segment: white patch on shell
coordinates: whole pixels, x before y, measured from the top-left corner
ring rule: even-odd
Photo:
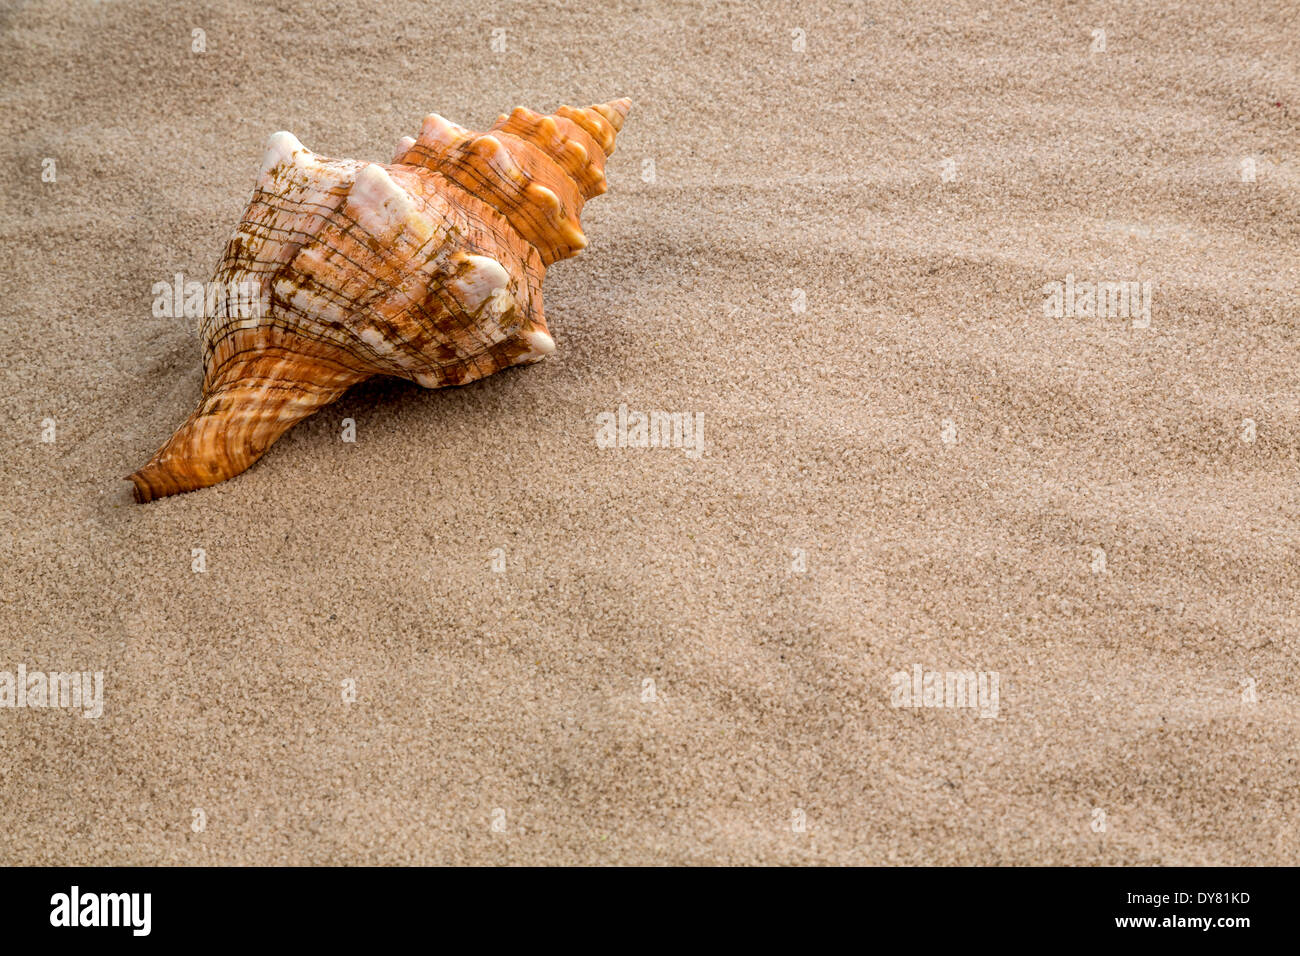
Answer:
[[[281,165],[289,164],[305,168],[314,164],[314,156],[291,132],[279,131],[269,136],[265,150],[260,175],[260,180],[269,181],[272,177],[273,171]]]
[[[379,355],[387,356],[393,354],[396,350],[392,347],[378,330],[372,327],[367,327],[361,331],[359,336],[362,341]]]
[[[506,288],[494,289],[485,305],[485,312],[500,320],[515,306],[515,300]]]
[[[369,164],[358,172],[348,196],[346,210],[362,228],[378,238],[389,238],[402,228],[415,209],[411,196],[396,183],[382,167],[376,164]]]
[[[467,136],[468,132],[465,128],[451,122],[437,114],[430,114],[425,117],[417,142],[436,153],[452,145]]]
[[[394,164],[400,163],[404,158],[409,150],[415,145],[415,138],[408,136],[404,136],[399,141],[393,159]]]
[[[497,292],[506,290],[510,280],[509,272],[496,260],[490,257],[478,255],[467,255],[464,260],[469,266],[449,282],[449,285],[464,304],[467,312],[476,313],[480,306]]]
[[[529,345],[529,351],[520,356],[517,362],[523,364],[530,364],[541,360],[554,351],[556,346],[554,340],[544,331],[534,328],[522,334],[522,338]]]
[[[518,317],[512,324],[506,325],[507,317],[514,313],[517,317],[516,302],[509,290],[510,275],[503,265],[493,258],[479,255],[466,255],[464,261],[466,266],[447,284],[463,304],[466,313],[478,317],[477,327],[491,344],[502,342],[517,330],[519,323]]]
[[[332,323],[346,322],[349,313],[331,300],[306,289],[294,285],[292,281],[282,279],[275,282],[274,287],[277,295],[289,303],[297,312],[313,321]]]

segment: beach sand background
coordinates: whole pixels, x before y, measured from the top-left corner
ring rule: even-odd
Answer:
[[[0,231],[1,670],[102,670],[105,713],[95,721],[61,709],[0,709],[0,864],[540,863],[1259,864],[1299,861],[1300,622],[1297,165],[1300,41],[1294,3],[945,3],[11,3],[0,10],[4,192]],[[252,189],[267,135],[286,128],[319,154],[381,161],[433,111],[480,130],[513,106],[587,105],[626,95],[636,102],[609,165],[610,191],[583,212],[590,247],[547,275],[547,316],[559,348],[547,361],[444,392],[375,380],[296,427],[245,475],[214,488],[137,507],[121,477],[143,464],[196,405],[202,372],[193,320],[152,317],[154,282],[209,277]],[[917,666],[999,673],[999,713],[891,706],[891,675]],[[595,417],[619,406],[703,414],[706,452],[598,448]],[[1075,279],[1151,282],[1150,328],[1121,317],[1045,316],[1045,285]]]

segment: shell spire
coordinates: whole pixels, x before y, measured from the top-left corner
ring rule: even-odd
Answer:
[[[578,219],[584,202],[608,190],[604,168],[632,103],[626,98],[582,109],[562,105],[553,115],[542,115],[522,107],[500,116],[488,131],[476,134],[433,113],[426,117],[418,138],[400,143],[394,162],[433,170],[491,206],[510,221],[519,235],[535,248],[546,266],[575,254],[587,245]]]
[[[284,131],[270,137],[257,187],[211,284],[221,288],[253,290],[258,307],[251,313],[222,301],[200,321],[205,370],[201,405],[144,467],[129,476],[141,502],[222,482],[248,468],[293,424],[336,399],[350,386],[377,374],[403,377],[429,388],[465,384],[509,366],[538,361],[555,349],[543,315],[541,282],[548,266],[585,248],[579,217],[584,202],[608,190],[603,168],[632,103],[624,99],[582,109],[561,106],[552,116],[517,108],[480,134],[430,114],[416,137],[404,137],[390,165],[320,157]]]

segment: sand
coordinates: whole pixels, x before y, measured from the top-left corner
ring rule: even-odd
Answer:
[[[1219,3],[533,4],[68,3],[8,3],[0,13],[3,193],[0,670],[102,672],[103,716],[89,720],[71,708],[0,708],[0,864],[781,864],[1296,864],[1300,630],[1297,164],[1300,34],[1290,0]],[[624,95],[636,101],[609,166],[610,191],[583,211],[589,248],[547,275],[547,315],[559,348],[547,361],[445,392],[374,380],[292,430],[247,474],[207,490],[137,507],[121,477],[144,463],[197,403],[202,369],[193,320],[152,316],[154,282],[208,278],[252,189],[266,136],[287,128],[320,154],[384,161],[430,110],[482,129],[503,109],[603,102]],[[620,407],[702,415],[705,449],[598,447],[597,416]],[[899,705],[893,674],[923,670],[997,674],[997,709]],[[1149,317],[1048,311],[1046,287],[1067,278],[1149,284]]]

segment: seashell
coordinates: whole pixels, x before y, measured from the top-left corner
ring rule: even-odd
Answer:
[[[587,245],[578,220],[585,201],[607,190],[603,166],[632,103],[624,99],[584,109],[564,107],[546,116],[519,107],[484,133],[475,133],[435,115],[427,116],[417,138],[403,138],[390,165],[317,156],[286,131],[270,136],[257,187],[213,277],[216,289],[255,288],[264,307],[250,311],[221,295],[200,321],[205,373],[199,407],[144,467],[129,476],[139,502],[213,485],[246,471],[293,424],[338,398],[348,387],[378,374],[400,377],[430,388],[466,384],[509,366],[541,360],[555,348],[544,318],[541,287],[546,268]]]

